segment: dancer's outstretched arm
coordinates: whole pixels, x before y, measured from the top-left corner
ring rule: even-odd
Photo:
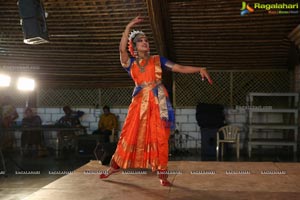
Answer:
[[[131,28],[137,24],[143,21],[143,19],[139,16],[137,16],[128,23],[122,35],[122,36],[119,47],[120,56],[120,60],[123,67],[128,66],[127,63],[128,65],[129,60],[129,56],[127,50],[128,42],[128,38]]]

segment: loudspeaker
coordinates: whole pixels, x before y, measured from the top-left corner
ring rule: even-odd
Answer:
[[[31,44],[37,44],[44,43],[48,42],[48,34],[46,24],[41,20],[37,18],[33,17],[34,18],[27,18],[22,20],[22,26],[24,37],[24,43]]]
[[[21,23],[23,31],[24,39],[24,43],[29,44],[37,44],[44,43],[48,42],[48,33],[45,14],[44,8],[42,2],[39,0],[19,0],[18,4],[19,8],[19,12],[21,19]]]
[[[216,136],[218,129],[219,128],[201,128],[201,156],[202,160],[211,160],[209,159],[215,160],[216,158]]]
[[[202,128],[219,128],[222,126],[224,126],[225,117],[224,112],[224,106],[219,104],[212,104],[202,103],[198,103],[196,109],[196,118],[198,125]]]
[[[18,4],[19,6],[19,11],[20,17],[24,19],[25,18],[30,18],[39,16],[42,10],[43,10],[41,6],[42,6],[40,0],[19,0]]]
[[[208,161],[215,160],[216,158],[216,148],[217,134],[218,128],[201,128],[201,160],[204,161]],[[224,144],[224,153],[225,155],[227,151],[228,153],[228,145],[226,144]],[[219,158],[221,155],[221,151],[219,151]],[[222,135],[220,139],[224,139],[222,137]]]

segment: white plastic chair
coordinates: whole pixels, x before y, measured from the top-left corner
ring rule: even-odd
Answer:
[[[239,160],[240,148],[240,137],[239,128],[235,126],[231,125],[227,125],[220,128],[217,133],[216,156],[218,162],[219,158],[219,147],[221,143],[221,157],[223,161],[224,147],[224,143],[235,143],[236,145],[236,152],[237,160]]]

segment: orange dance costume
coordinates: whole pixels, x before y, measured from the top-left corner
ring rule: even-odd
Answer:
[[[162,73],[161,60],[165,61],[165,58],[158,56],[151,56],[147,59],[142,60],[138,66],[137,59],[131,58],[130,63],[128,68],[125,68],[128,72],[134,81],[136,86],[133,93],[133,98],[128,110],[128,114],[124,123],[116,150],[112,158],[112,164],[116,164],[121,168],[125,169],[130,168],[147,168],[151,166],[153,171],[159,170],[166,170],[168,162],[168,141],[170,133],[170,129],[174,126],[174,112],[170,103],[167,91],[161,82],[162,78]]]
[[[130,168],[148,168],[150,165],[153,171],[157,171],[158,177],[162,186],[171,186],[172,184],[167,180],[168,176],[167,166],[168,164],[168,141],[171,129],[174,128],[175,121],[174,112],[170,103],[167,91],[161,82],[163,69],[168,69],[173,72],[186,73],[200,73],[203,80],[207,78],[209,83],[213,83],[205,68],[181,65],[172,62],[163,57],[157,55],[149,57],[150,53],[149,41],[144,32],[137,30],[133,30],[129,33],[131,28],[145,20],[139,15],[127,24],[121,38],[119,48],[121,65],[126,69],[135,83],[136,87],[133,93],[133,98],[128,110],[128,114],[125,120],[117,147],[111,161],[111,165],[107,172],[100,175],[101,179],[109,177],[112,174],[118,172],[121,168],[125,169]],[[132,57],[129,59],[128,50]]]

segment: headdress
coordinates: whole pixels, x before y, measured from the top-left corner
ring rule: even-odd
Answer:
[[[142,31],[137,30],[133,30],[130,34],[129,36],[129,40],[133,40],[131,41],[136,42],[135,40],[137,35],[142,34],[140,35],[144,35],[146,34]]]
[[[130,53],[133,57],[136,57],[137,56],[137,52],[135,48],[136,39],[138,35],[144,35],[146,34],[142,31],[137,30],[133,30],[130,34],[128,40],[128,49]]]

